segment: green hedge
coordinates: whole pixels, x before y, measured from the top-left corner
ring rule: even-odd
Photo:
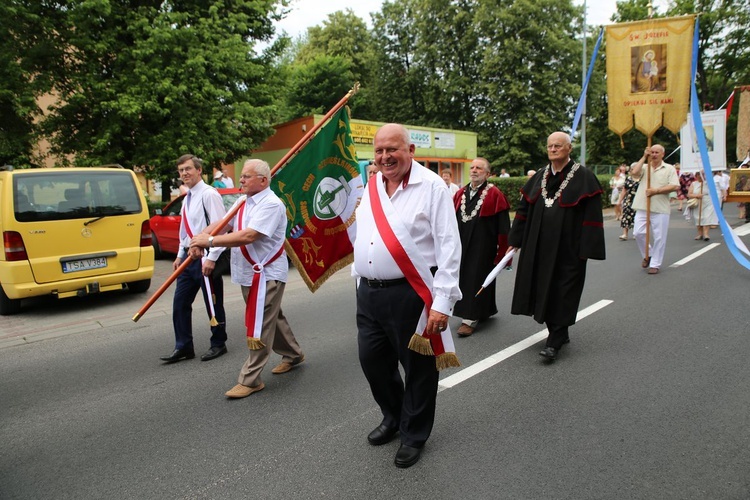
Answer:
[[[527,177],[506,177],[505,178],[493,177],[488,180],[497,186],[505,195],[511,205],[511,211],[515,212],[518,208],[520,201],[520,191],[527,181]],[[614,176],[606,174],[602,175],[596,175],[603,189],[602,202],[603,208],[608,208],[612,206],[610,202],[612,189],[609,186],[610,179]]]

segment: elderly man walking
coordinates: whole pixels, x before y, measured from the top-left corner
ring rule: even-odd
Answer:
[[[648,270],[648,274],[653,275],[658,274],[664,257],[669,226],[670,211],[669,194],[680,189],[679,179],[675,169],[672,165],[663,162],[665,151],[663,146],[657,144],[645,149],[644,154],[631,170],[631,175],[636,176],[641,175],[641,180],[633,202],[632,208],[636,211],[634,223],[634,235],[642,257],[642,267]],[[648,256],[646,254],[646,233],[649,223],[651,228]],[[648,202],[650,198],[650,207]]]
[[[461,237],[462,253],[460,272],[460,287],[463,298],[455,304],[454,315],[462,318],[462,323],[457,331],[457,336],[464,337],[472,335],[480,322],[484,321],[497,313],[495,286],[490,287],[477,297],[476,293],[481,287],[484,280],[507,250],[507,236],[510,229],[509,205],[502,191],[487,181],[490,175],[490,163],[482,157],[473,160],[470,169],[470,183],[459,190],[454,196],[454,203],[459,231]]]
[[[511,313],[532,316],[537,322],[546,324],[548,331],[546,346],[539,354],[549,361],[555,360],[561,347],[570,342],[568,327],[574,324],[585,282],[587,259],[604,260],[605,250],[601,194],[602,189],[595,175],[585,167],[574,162],[570,157],[572,149],[570,135],[555,131],[547,140],[548,165],[537,171],[521,190],[521,202],[508,238],[509,250],[520,247]]]

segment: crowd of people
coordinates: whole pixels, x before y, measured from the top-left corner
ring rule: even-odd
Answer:
[[[547,339],[539,354],[549,364],[571,340],[570,327],[574,325],[585,282],[588,259],[606,259],[602,206],[603,188],[594,173],[571,158],[572,146],[569,134],[554,131],[546,141],[548,164],[528,172],[511,225],[511,208],[505,193],[488,181],[491,171],[489,160],[479,157],[472,160],[467,184],[455,185],[450,168],[436,173],[414,161],[415,147],[405,126],[389,123],[378,130],[373,140],[374,160],[367,167],[367,185],[356,211],[356,234],[351,272],[356,281],[356,318],[359,363],[383,418],[365,438],[373,446],[382,446],[399,436],[400,444],[393,463],[404,469],[418,462],[435,420],[439,369],[459,365],[448,318],[460,318],[457,337],[469,337],[498,312],[494,285],[483,287],[486,278],[505,256],[515,259],[516,273],[510,312],[531,317],[547,327]],[[210,349],[200,358],[207,362],[228,352],[221,276],[213,268],[222,251],[231,252],[231,282],[241,287],[245,304],[245,327],[249,352],[235,385],[224,394],[231,399],[242,399],[265,388],[261,374],[273,351],[282,357],[272,374],[285,374],[305,361],[305,355],[280,307],[289,270],[284,245],[287,221],[285,205],[270,188],[271,176],[268,164],[259,159],[246,160],[238,181],[244,194],[230,210],[233,216],[221,231],[215,230],[226,213],[218,193],[202,180],[203,162],[192,154],[179,158],[176,168],[187,190],[180,229],[181,249],[173,265],[176,270],[187,257],[193,261],[178,279],[173,310],[175,345],[172,353],[160,358],[169,363],[193,358],[192,301],[201,289],[211,325]],[[611,200],[622,231],[618,239],[628,241],[631,229],[641,255],[641,266],[650,274],[658,274],[663,263],[672,198],[695,219],[698,239],[709,241],[709,229],[719,223],[701,172],[687,175],[664,161],[664,147],[655,143],[635,163],[620,165],[611,183]],[[214,177],[218,182],[224,174],[218,170]]]
[[[626,242],[629,238],[629,231],[634,229],[639,209],[641,214],[637,231],[640,238],[639,248],[642,254],[644,268],[648,269],[650,274],[657,274],[662,257],[669,224],[669,215],[672,204],[677,204],[676,209],[682,213],[687,221],[692,221],[697,229],[695,240],[710,241],[709,231],[719,226],[718,211],[722,211],[730,189],[730,177],[724,170],[714,170],[711,178],[706,181],[702,171],[681,171],[680,164],[669,165],[663,161],[664,148],[658,144],[646,149],[642,158],[628,167],[624,164],[619,166],[610,180],[611,199],[614,206],[616,219],[620,221],[622,232],[618,239]],[[647,199],[651,214],[649,226],[653,240],[649,242],[648,254],[645,250],[645,215],[647,208]],[[713,182],[721,204],[717,209],[714,205],[706,182]],[[739,211],[738,218],[750,222],[746,217],[745,208],[747,203],[742,202],[737,204]],[[653,174],[653,187],[649,183],[648,174]],[[742,186],[735,186],[735,191],[742,192]],[[640,191],[640,198],[635,197]]]

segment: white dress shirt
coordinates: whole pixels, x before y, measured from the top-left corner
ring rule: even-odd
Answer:
[[[285,238],[287,222],[286,209],[283,203],[271,189],[268,187],[262,191],[246,199],[240,198],[235,204],[242,203],[246,204],[243,215],[242,230],[251,228],[262,235],[251,244],[259,259],[266,259],[272,257],[272,253]],[[242,253],[239,247],[233,247],[231,258],[231,281],[242,286],[251,286],[254,272],[251,265]],[[274,280],[286,282],[288,275],[288,263],[285,250],[276,260],[264,266],[266,281]],[[237,214],[229,223],[236,232],[237,228]]]
[[[453,202],[443,179],[433,172],[413,161],[406,188],[402,183],[393,194],[390,200],[419,250],[420,255],[409,255],[411,259],[421,259],[430,267],[438,267],[433,284],[433,310],[450,315],[454,304],[462,297],[458,282],[461,253],[461,245]],[[356,239],[354,243],[354,261],[351,274],[356,277],[384,280],[402,278],[403,274],[385,245],[374,222],[368,189],[366,189],[357,211]],[[383,183],[382,172],[370,180]]]
[[[207,227],[206,218],[206,213],[211,224],[222,220],[226,213],[221,196],[215,189],[201,180],[193,186],[183,200],[181,211],[180,238],[180,246],[177,256],[183,259],[188,255],[185,249],[189,247],[191,238],[184,226],[187,221],[194,236],[200,233]],[[207,258],[215,262],[225,248],[221,247],[210,248]],[[188,207],[188,196],[190,196],[190,206]]]

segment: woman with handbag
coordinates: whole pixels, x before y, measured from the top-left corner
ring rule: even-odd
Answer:
[[[687,207],[692,210],[692,214],[697,230],[697,234],[694,240],[700,240],[709,241],[709,229],[712,227],[717,227],[719,222],[717,214],[712,203],[708,189],[703,181],[703,176],[701,171],[695,172],[695,179],[689,188],[687,196],[688,200]]]

